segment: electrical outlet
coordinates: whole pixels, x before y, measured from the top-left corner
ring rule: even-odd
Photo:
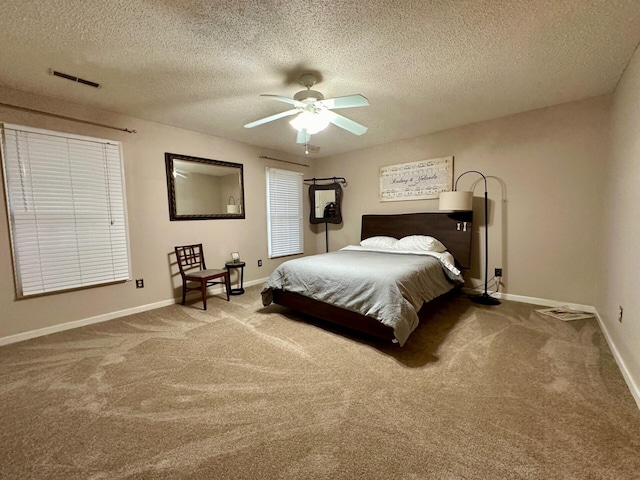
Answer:
[[[623,320],[623,307],[621,306],[619,306],[619,309],[618,320],[621,324]]]
[[[262,261],[261,259],[256,263],[258,263],[258,267],[261,267],[262,265]]]
[[[144,288],[144,280],[142,279],[136,279],[136,288]]]
[[[503,269],[501,268],[495,268],[495,276],[498,277],[502,277],[503,273]]]

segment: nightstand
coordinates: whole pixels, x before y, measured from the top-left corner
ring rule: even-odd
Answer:
[[[231,288],[229,292],[230,295],[240,295],[244,293],[243,282],[243,276],[244,268],[246,264],[245,262],[226,262],[225,266],[229,274],[230,279],[231,277],[231,269],[239,269],[238,278],[238,288]]]

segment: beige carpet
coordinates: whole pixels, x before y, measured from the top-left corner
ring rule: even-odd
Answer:
[[[208,313],[197,309],[201,303],[165,308],[0,348],[0,478],[7,479],[494,479],[640,479],[640,412],[627,388],[595,320],[564,322],[537,314],[534,306],[510,302],[494,307],[478,307],[465,298],[451,299],[425,317],[404,348],[365,339],[337,329],[319,327],[278,306],[261,308],[258,285],[228,302],[211,297]]]

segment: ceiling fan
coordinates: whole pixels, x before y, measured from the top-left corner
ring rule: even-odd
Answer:
[[[275,120],[294,115],[298,115],[289,122],[298,132],[297,139],[297,144],[308,144],[311,135],[322,131],[331,123],[356,135],[363,135],[368,128],[331,110],[336,109],[357,107],[369,105],[368,99],[359,94],[326,99],[322,93],[311,89],[317,81],[316,77],[312,74],[303,74],[298,81],[307,89],[298,92],[291,98],[276,95],[264,94],[259,96],[268,97],[281,102],[293,105],[293,109],[263,118],[244,125],[245,128],[252,128]]]

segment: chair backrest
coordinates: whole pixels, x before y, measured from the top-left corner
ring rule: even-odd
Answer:
[[[174,247],[181,275],[183,276],[190,271],[195,269],[200,270],[205,270],[206,266],[202,248],[202,244],[195,244],[191,245],[177,246]]]

